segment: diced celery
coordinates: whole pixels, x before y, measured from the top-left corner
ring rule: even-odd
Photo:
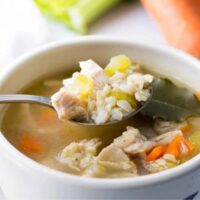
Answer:
[[[200,130],[198,130],[196,131],[189,136],[189,138],[188,138],[191,143],[196,147],[199,152],[200,150]]]
[[[107,74],[107,75],[112,76],[117,72],[125,73],[127,69],[131,66],[131,61],[127,56],[123,55],[117,55],[119,56],[112,57],[108,65],[107,65],[105,69],[104,69]]]
[[[124,92],[120,90],[114,90],[116,91],[112,91],[110,95],[111,96],[115,97],[117,100],[125,100],[129,102],[133,108],[136,108],[137,107],[137,103],[134,96],[131,96],[131,95]]]
[[[84,34],[87,32],[89,24],[92,22],[102,14],[120,2],[124,1],[122,0],[35,0],[35,2],[42,12],[60,21],[65,23],[68,27],[79,33]]]
[[[93,82],[84,75],[80,74],[81,73],[77,73],[74,75],[75,83],[76,84],[77,84],[80,96],[80,98],[84,98],[89,96],[88,95],[92,92],[93,88]]]

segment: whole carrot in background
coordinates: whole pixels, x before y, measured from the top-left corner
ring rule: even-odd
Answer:
[[[196,5],[199,7],[200,7],[200,0],[195,0]],[[200,8],[199,11],[200,13]]]
[[[142,4],[149,13],[156,21],[161,29],[168,43],[177,48],[179,48],[199,58],[200,58],[200,0],[141,0]]]

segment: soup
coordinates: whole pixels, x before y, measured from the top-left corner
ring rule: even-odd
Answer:
[[[170,120],[172,116],[166,113],[168,120],[163,117],[153,114],[147,110],[137,115],[132,119],[120,123],[116,126],[108,125],[109,127],[103,126],[97,129],[84,128],[67,120],[74,119],[74,114],[70,119],[69,112],[62,117],[53,110],[49,108],[39,105],[21,104],[14,104],[9,106],[3,119],[2,128],[3,132],[12,145],[28,157],[42,164],[54,169],[81,176],[105,178],[134,177],[152,173],[156,173],[179,165],[190,159],[199,153],[200,147],[200,117],[193,115],[184,116],[184,121],[177,113],[174,120]],[[142,100],[134,96],[137,101],[137,106],[134,107],[130,100],[129,96],[125,95],[126,88],[124,84],[125,91],[119,89],[119,85],[106,96],[108,99],[110,94],[117,103],[110,107],[111,111],[104,120],[97,118],[98,112],[93,113],[94,116],[90,118],[92,112],[87,112],[87,118],[84,111],[84,118],[80,117],[83,112],[75,113],[79,119],[99,124],[103,124],[110,120],[120,120],[130,112],[149,98],[149,89],[153,80],[151,77],[157,80],[160,79],[147,73],[137,64],[131,63],[135,71],[127,75],[137,74],[137,81],[145,80],[143,84],[138,86],[137,93],[142,95],[141,91],[146,91],[145,96],[141,95]],[[63,73],[38,80],[25,88],[21,93],[48,96],[54,95],[62,87],[62,79],[72,76],[72,72],[67,71]],[[129,68],[123,60],[127,61],[128,58],[124,56],[118,56],[113,65],[108,65],[107,72],[112,79],[116,70],[118,75]],[[159,84],[166,84],[168,88],[172,89],[177,88],[177,94],[182,90],[166,81],[162,80]],[[123,107],[121,101],[127,101],[129,110]],[[195,96],[191,101],[198,107],[198,101]],[[84,79],[84,89],[88,89],[87,79]],[[118,109],[117,113],[121,112],[120,116],[111,112]],[[117,68],[120,62],[120,66],[126,65],[126,67]],[[84,109],[88,108],[84,101],[84,105]],[[67,111],[69,111],[69,107],[64,107]],[[171,105],[176,104],[171,100]],[[127,76],[123,80],[127,81]],[[117,94],[113,94],[117,89]],[[134,91],[132,95],[137,95]],[[167,106],[162,103],[162,107]],[[98,107],[93,107],[94,110]],[[58,113],[60,108],[57,108]],[[122,80],[122,73],[120,79]],[[191,110],[191,108],[186,109]]]
[[[150,84],[153,80],[153,76],[149,74],[143,73],[141,68],[138,64],[132,63],[128,57],[124,55],[119,55],[112,58],[109,63],[104,69],[92,60],[82,61],[80,63],[81,71],[73,73],[72,77],[67,79],[63,80],[63,87],[51,97],[52,103],[59,116],[60,120],[67,121],[71,119],[79,120],[100,125],[109,122],[120,121],[132,112],[136,111],[141,105],[141,103],[146,101],[150,96]]]

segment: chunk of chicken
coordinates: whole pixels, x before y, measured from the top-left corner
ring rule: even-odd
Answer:
[[[81,104],[80,100],[74,96],[74,95],[65,90],[65,88],[62,88],[52,96],[51,99],[52,104],[56,111],[60,120],[65,121],[71,119],[79,119],[81,120],[86,118],[87,117],[87,113],[86,110]]]
[[[177,163],[176,161],[172,162],[164,158],[160,158],[154,161],[148,162],[144,162],[144,165],[145,169],[151,173],[154,173],[166,170],[167,169],[174,167],[178,164]]]
[[[139,130],[132,127],[127,127],[127,131],[126,131],[119,137],[115,139],[113,144],[118,147],[122,148],[126,153],[134,155],[136,154],[145,152],[149,150],[154,146],[157,144],[153,141],[148,141],[139,131]]]
[[[102,68],[96,63],[92,60],[91,59],[86,61],[81,61],[80,64],[81,71],[80,73],[86,76],[91,79],[94,84],[96,89],[101,89],[106,85],[104,84],[108,83],[108,77]]]
[[[183,135],[182,131],[178,130],[174,130],[176,131],[171,131],[156,137],[150,140],[156,143],[156,145],[166,145],[170,143],[175,137],[179,135]]]
[[[84,169],[89,166],[92,162],[97,153],[97,149],[100,145],[101,143],[100,139],[96,138],[94,138],[90,140],[83,140],[78,143],[76,142],[71,143],[63,149],[63,150],[58,156],[58,161],[63,163],[67,164],[68,167],[77,171]]]
[[[95,163],[85,170],[84,175],[83,173],[84,176],[99,177],[105,177],[103,176],[110,177],[123,177],[136,176],[137,174],[137,170],[136,166],[134,162],[130,161],[129,157],[126,155],[122,149],[111,144],[111,145],[103,149],[100,153],[96,159]]]
[[[124,148],[124,151],[129,154],[133,155],[145,153],[150,150],[155,146],[156,146],[156,143],[152,141],[145,141],[140,140],[136,141],[128,146]]]
[[[114,173],[112,176],[116,173],[120,173],[125,174],[125,171],[128,176],[132,175],[133,176],[137,174],[137,169],[135,164],[131,161],[130,161],[129,157],[125,154],[123,150],[118,147],[114,146],[115,145],[110,145],[102,150],[98,156],[97,159],[98,164],[99,164],[105,167],[107,171],[111,172],[109,173]]]
[[[128,126],[127,129],[128,130],[124,132],[123,131],[122,136],[120,136],[114,139],[114,140],[113,144],[118,147],[122,148],[126,147],[134,142],[138,140],[143,140],[142,136],[139,131],[138,129],[131,127]]]
[[[156,133],[161,134],[166,133],[172,131],[178,130],[179,128],[185,124],[186,124],[186,122],[180,123],[175,122],[171,121],[165,121],[161,119],[156,119],[154,123],[154,131],[155,129]]]

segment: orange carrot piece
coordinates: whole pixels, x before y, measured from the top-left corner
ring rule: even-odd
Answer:
[[[187,124],[181,127],[180,126],[180,130],[185,134],[188,134],[189,133],[193,130],[193,126],[191,124]]]
[[[177,48],[179,48],[197,57],[200,57],[200,4],[199,0],[145,0],[141,0],[142,4],[149,13],[155,20],[161,29],[168,43]]]
[[[197,92],[195,95],[200,102],[200,92]]]
[[[176,158],[178,158],[180,155],[179,145],[177,139],[175,139],[177,138],[173,139],[171,143],[167,146],[167,149],[165,153],[167,154],[171,154],[172,155]]]
[[[44,109],[43,111],[42,109],[40,116],[39,115],[38,120],[39,124],[43,125],[47,125],[56,123],[58,120],[56,113],[52,110],[50,109]]]
[[[165,152],[166,148],[164,145],[160,145],[154,148],[153,149],[148,155],[147,154],[146,161],[150,162],[148,161],[153,161],[163,156]]]
[[[44,149],[44,145],[39,139],[34,137],[27,133],[28,134],[24,134],[21,139],[19,143],[19,147],[23,152],[27,154],[34,153],[38,153],[43,151]]]
[[[190,154],[194,149],[194,146],[187,140],[183,137],[184,136],[179,135],[177,136],[176,136],[168,146],[166,152],[164,153],[169,154],[171,154],[175,156],[177,158],[179,158],[181,156],[180,147],[180,143],[183,142],[187,147],[189,151]]]

